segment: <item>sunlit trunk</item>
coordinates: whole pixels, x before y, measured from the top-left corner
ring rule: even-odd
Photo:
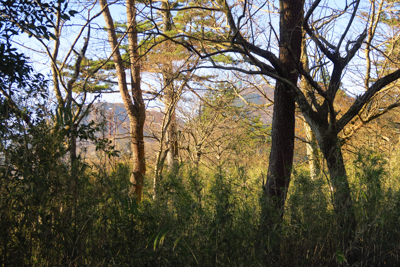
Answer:
[[[142,97],[142,93],[140,85],[140,70],[137,38],[135,1],[129,0],[126,2],[128,26],[128,39],[131,79],[131,94],[129,94],[124,65],[118,46],[118,38],[117,38],[113,20],[110,13],[106,0],[101,0],[100,5],[103,10],[103,14],[107,29],[109,42],[113,52],[112,56],[115,66],[117,77],[119,90],[130,120],[130,132],[132,156],[132,171],[130,179],[131,187],[129,190],[130,194],[135,197],[136,201],[140,202],[142,198],[143,181],[146,170],[144,152],[144,138],[143,131],[145,119],[145,105]]]
[[[170,116],[166,131],[166,135],[167,153],[166,160],[169,172],[173,170],[177,160],[178,154],[177,129],[177,122],[175,109],[176,97],[178,97],[174,85],[174,74],[172,58],[167,56],[163,65],[162,69],[164,90],[164,96],[165,114]],[[163,33],[168,35],[168,32],[172,30],[171,15],[169,4],[168,1],[163,1],[161,4],[162,9],[163,21]],[[173,47],[171,42],[164,42],[164,48],[167,54],[169,53],[172,54]]]
[[[319,175],[320,171],[319,157],[318,146],[317,141],[315,135],[311,129],[307,122],[304,122],[304,126],[306,135],[306,142],[307,140],[306,149],[307,155],[310,173],[310,177],[312,181],[313,180]]]
[[[319,175],[320,171],[319,156],[317,140],[315,135],[308,123],[305,120],[304,126],[306,137],[307,144],[306,145],[306,149],[309,167],[311,180],[313,180]],[[304,69],[308,72],[309,70],[309,64],[307,50],[306,39],[306,35],[305,31],[303,31],[301,60]],[[309,104],[311,104],[312,100],[311,101],[312,87],[308,81],[304,77],[301,81],[301,89],[306,97]]]
[[[144,126],[146,114],[145,105],[142,95],[141,86],[140,67],[138,47],[138,43],[136,15],[136,2],[133,0],[127,0],[126,3],[127,16],[129,28],[128,29],[128,36],[130,64],[131,78],[131,90],[133,105],[129,116],[130,120],[131,145],[132,153],[132,173],[130,181],[132,185],[130,192],[136,197],[137,202],[140,202],[142,198],[143,182],[146,169],[145,162],[144,139]]]
[[[139,123],[134,120],[134,118],[130,118],[131,122],[130,124],[131,132],[131,145],[132,155],[131,153],[132,161],[132,173],[130,179],[132,186],[129,192],[136,197],[137,202],[140,202],[142,198],[144,177],[145,172],[146,168],[145,163],[145,156],[143,134],[143,123],[139,122]]]

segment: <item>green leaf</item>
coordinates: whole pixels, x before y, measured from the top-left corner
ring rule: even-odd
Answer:
[[[336,257],[338,262],[341,264],[345,262],[347,262],[347,261],[344,254],[340,251],[338,250],[336,253]]]
[[[56,40],[57,40],[57,37],[52,33],[50,32],[48,33],[51,39]]]
[[[154,241],[154,250],[156,250],[158,238],[160,238],[159,241],[159,245],[162,245],[165,239],[166,234],[169,232],[169,227],[167,226],[165,226],[157,235]]]
[[[368,202],[368,199],[365,193],[362,191],[361,193],[365,200]]]
[[[72,10],[71,10],[67,13],[69,13],[70,17],[73,17],[76,13],[77,15],[78,11]]]
[[[174,250],[178,243],[182,237],[182,236],[178,238],[174,243],[173,250]]]

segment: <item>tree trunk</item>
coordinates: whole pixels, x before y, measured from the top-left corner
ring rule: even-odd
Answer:
[[[263,192],[263,199],[262,203],[263,207],[262,216],[267,225],[279,222],[283,214],[283,209],[285,202],[288,189],[293,161],[295,122],[295,103],[281,82],[277,82],[274,94],[274,103],[272,129],[272,141],[267,178],[267,182]],[[293,0],[280,0],[280,6],[281,10],[280,15],[280,46],[279,57],[286,71],[288,80],[295,84],[297,84],[298,74],[295,70],[295,66],[300,61],[302,35],[301,26],[303,15],[303,1]],[[268,205],[273,205],[272,209],[278,216],[271,216]]]
[[[317,140],[315,135],[308,123],[305,120],[304,125],[305,130],[307,143],[306,145],[307,155],[309,164],[310,176],[311,180],[313,180],[319,175],[320,171],[319,156]],[[309,69],[309,64],[306,43],[306,34],[303,30],[302,47],[302,51],[301,60],[304,68],[308,73]],[[311,104],[312,87],[308,81],[304,78],[301,81],[301,89],[306,97],[309,104]]]
[[[130,120],[131,150],[132,148],[132,173],[130,179],[132,185],[129,191],[132,196],[134,196],[137,202],[141,202],[144,175],[146,170],[145,166],[143,129],[145,120],[145,107],[140,86],[140,72],[139,57],[137,49],[136,10],[135,5],[135,1],[131,0],[127,0],[128,37],[130,62],[131,80],[132,86],[130,95],[128,90],[124,65],[118,46],[118,41],[114,27],[114,23],[107,5],[107,0],[101,0],[100,5],[103,10],[103,14],[108,32],[108,39],[113,52],[112,56],[115,66],[118,82],[119,90]]]
[[[177,124],[176,120],[175,105],[172,112],[169,125],[167,127],[166,136],[167,150],[168,148],[166,160],[167,162],[168,170],[171,171],[173,170],[177,163],[178,151],[177,130]],[[166,97],[165,99],[165,103],[170,103],[172,104],[174,96],[173,92],[171,97]]]
[[[295,102],[289,94],[283,83],[277,81],[274,93],[274,102],[272,128],[271,137],[271,150],[269,158],[269,164],[266,184],[264,185],[261,203],[260,255],[263,255],[262,260],[266,264],[272,261],[279,261],[279,254],[280,240],[278,232],[281,224],[283,215],[285,202],[290,181],[291,171],[293,162],[294,144],[295,120]],[[297,84],[298,74],[295,69],[296,64],[300,61],[302,33],[301,28],[303,13],[303,1],[293,0],[280,0],[280,40],[279,57],[286,72],[286,77],[292,84]],[[274,258],[270,260],[270,255]]]
[[[160,181],[160,175],[163,171],[163,170],[165,159],[167,155],[168,150],[163,150],[163,141],[164,139],[162,135],[159,145],[160,145],[159,151],[157,153],[156,161],[155,166],[153,180],[153,199],[154,201],[157,197],[158,192],[157,191],[158,184]]]
[[[143,133],[143,123],[144,119],[143,116],[139,122],[130,116],[130,122],[131,146],[132,154],[132,171],[130,179],[132,186],[130,190],[130,194],[135,196],[137,203],[141,202],[142,196],[144,177],[146,169],[145,160],[144,142]]]
[[[320,173],[319,154],[317,141],[314,133],[310,127],[307,122],[304,122],[304,126],[306,135],[306,140],[307,142],[306,147],[308,160],[309,164],[310,176],[311,180],[314,180]]]
[[[172,56],[166,56],[165,61],[162,68],[164,91],[164,95],[165,115],[170,114],[169,122],[167,125],[166,133],[167,155],[166,159],[169,172],[173,170],[178,156],[177,128],[177,125],[175,109],[176,97],[178,97],[175,90],[174,85],[174,74],[173,67]],[[172,30],[171,15],[169,3],[168,1],[163,1],[161,4],[162,9],[163,21],[163,33],[168,35],[168,32]],[[171,42],[164,42],[163,46],[166,51],[166,54],[172,54],[174,49]]]
[[[142,96],[140,74],[140,69],[138,47],[136,12],[135,0],[127,0],[126,5],[128,25],[129,25],[128,30],[129,55],[130,59],[131,83],[132,83],[131,88],[132,99],[134,104],[130,117],[131,148],[132,150],[132,172],[130,182],[132,183],[131,194],[136,196],[137,203],[141,201],[143,185],[143,181],[146,169],[145,162],[144,139],[144,126],[146,114],[145,113],[145,104]]]
[[[350,188],[344,163],[339,139],[336,134],[333,132],[324,134],[319,142],[321,150],[326,160],[330,176],[330,184],[333,195],[333,200],[334,210],[336,214],[339,228],[339,233],[342,237],[342,250],[348,249],[350,244],[354,241],[354,237],[356,226],[355,212],[353,206]]]

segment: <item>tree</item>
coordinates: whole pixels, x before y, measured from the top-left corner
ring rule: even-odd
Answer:
[[[170,82],[173,83],[163,88],[166,90],[167,98],[164,102],[165,107],[161,127],[158,136],[153,133],[153,137],[159,142],[159,149],[157,153],[154,171],[153,184],[153,199],[155,199],[157,195],[157,186],[160,181],[161,175],[162,174],[165,160],[167,159],[167,165],[170,171],[174,171],[175,167],[177,167],[178,146],[178,138],[177,127],[178,127],[176,115],[176,107],[185,87],[192,76],[190,73],[186,78],[188,79],[183,80],[179,87],[175,89],[173,77],[170,81],[164,77],[172,77],[163,72],[163,78],[164,82]],[[172,61],[167,63],[172,68]],[[171,74],[169,70],[167,74]],[[174,151],[170,152],[172,148]]]
[[[146,71],[158,73],[162,76],[161,90],[156,90],[155,95],[158,95],[164,106],[164,116],[159,134],[153,136],[159,143],[159,149],[157,153],[153,181],[153,198],[156,199],[157,189],[157,185],[160,181],[162,174],[165,162],[168,169],[171,172],[176,170],[179,152],[178,141],[178,125],[176,111],[176,107],[187,84],[192,79],[194,75],[193,71],[189,71],[186,75],[180,72],[185,67],[198,63],[197,59],[191,60],[192,56],[183,48],[163,36],[151,40],[148,44],[152,48],[147,55],[146,67]],[[155,27],[160,29],[164,36],[170,36],[172,33],[172,19],[171,8],[179,3],[178,2],[162,1],[159,13],[161,17],[161,23],[155,22]]]
[[[284,54],[278,58],[271,50],[269,46],[259,42],[253,33],[257,32],[254,14],[259,10],[252,12],[251,5],[246,1],[239,5],[230,5],[225,1],[214,2],[212,6],[207,6],[207,10],[211,10],[222,17],[221,21],[227,21],[227,25],[222,25],[218,29],[225,35],[219,35],[217,39],[203,35],[202,40],[204,44],[202,51],[191,44],[190,39],[194,35],[187,33],[176,36],[176,41],[184,35],[188,40],[183,44],[193,52],[197,53],[201,58],[209,58],[224,53],[235,53],[243,57],[243,61],[251,64],[252,68],[244,68],[239,65],[233,66],[226,66],[213,62],[213,67],[224,69],[238,70],[250,74],[262,74],[276,80],[277,92],[282,91],[282,101],[287,101],[286,105],[280,105],[278,95],[275,99],[276,117],[272,135],[277,134],[290,135],[286,140],[291,139],[292,128],[283,131],[279,130],[279,120],[286,121],[285,126],[291,125],[291,111],[294,106],[289,98],[296,102],[304,117],[315,134],[320,148],[329,168],[330,182],[334,192],[334,209],[337,216],[337,224],[343,237],[342,249],[348,249],[353,239],[356,227],[355,215],[352,202],[349,184],[342,156],[339,134],[349,122],[358,115],[369,101],[388,85],[400,78],[400,70],[396,69],[389,74],[382,75],[369,82],[365,92],[361,94],[347,111],[337,118],[337,111],[334,106],[336,95],[342,85],[343,76],[350,63],[363,45],[373,24],[361,24],[357,16],[361,12],[359,6],[361,1],[355,1],[328,17],[324,17],[323,13],[324,7],[320,5],[322,1],[318,0],[312,2],[303,20],[284,16],[285,12],[290,10],[288,4],[299,5],[298,1],[281,1],[280,11],[281,17],[280,40],[280,53]],[[272,146],[282,149],[283,153],[270,155],[270,178],[266,187],[267,195],[282,196],[276,200],[276,207],[284,207],[285,190],[290,180],[281,178],[289,176],[289,168],[291,164],[291,142],[279,144],[279,138],[272,141]],[[313,53],[318,54],[323,58],[324,70],[330,72],[329,78],[325,79],[326,86],[322,87],[313,77],[316,65],[311,65],[308,72],[300,62],[300,45],[293,45],[288,41],[293,40],[292,35],[288,35],[289,31],[299,36],[296,41],[301,40],[301,25],[316,48]],[[339,17],[347,20],[345,25],[334,39],[334,43],[327,40],[321,33],[335,23]],[[297,85],[297,72],[312,85],[311,105],[301,89]],[[351,30],[361,26],[364,30],[358,36]],[[204,6],[200,7],[193,6],[187,8],[204,10]],[[282,163],[278,169],[274,164],[279,159]],[[283,114],[287,113],[288,118],[278,114],[281,108]],[[266,37],[267,45],[271,41],[269,38],[274,32]],[[272,176],[279,171],[280,179],[275,181],[278,175]],[[291,22],[293,27],[284,25]],[[297,15],[301,9],[297,7]],[[374,14],[378,22],[380,18]],[[373,37],[368,44],[374,42]]]
[[[248,42],[242,33],[241,19],[248,15],[249,21],[253,21],[247,1],[241,6],[234,5],[230,6],[226,1],[219,1],[212,4],[209,9],[219,13],[216,17],[224,15],[228,25],[219,27],[214,31],[210,30],[205,34],[206,29],[215,29],[218,21],[203,23],[199,22],[201,30],[188,34],[189,40],[196,42],[201,38],[204,42],[202,49],[207,46],[206,54],[190,43],[185,44],[189,49],[198,53],[203,57],[211,57],[222,52],[221,47],[227,49],[223,52],[237,52],[245,56],[247,60],[260,67],[261,72],[246,71],[242,69],[245,73],[263,73],[266,64],[261,63],[251,53],[270,59],[278,70],[278,73],[296,85],[298,77],[294,62],[299,62],[301,51],[301,27],[302,15],[303,1],[280,1],[280,32],[279,59],[273,54],[261,49],[252,43]],[[269,204],[272,203],[280,218],[283,216],[283,209],[289,184],[293,160],[295,115],[295,102],[285,88],[285,84],[278,80],[276,84],[274,99],[274,114],[272,126],[272,143],[267,182],[264,189],[263,210],[264,225],[272,225],[275,217],[271,216]],[[235,19],[232,10],[237,11],[237,23]],[[242,15],[239,15],[240,9],[242,9]]]
[[[77,216],[79,175],[79,171],[82,167],[77,150],[77,141],[89,139],[96,142],[98,141],[94,134],[96,129],[94,121],[90,122],[83,121],[91,111],[92,105],[99,94],[92,100],[88,101],[88,93],[97,93],[108,85],[96,85],[100,66],[94,67],[90,66],[90,61],[86,56],[89,47],[89,43],[91,35],[90,23],[102,14],[98,12],[93,15],[91,12],[95,4],[93,3],[86,6],[76,6],[78,11],[72,10],[68,3],[64,3],[60,1],[56,3],[52,9],[48,9],[48,6],[39,4],[37,8],[42,14],[41,21],[49,26],[49,32],[47,36],[31,27],[25,27],[20,22],[15,25],[22,31],[34,38],[42,49],[42,53],[50,64],[52,83],[52,87],[56,100],[56,105],[51,126],[53,134],[58,134],[62,136],[66,139],[65,145],[69,155],[69,170],[70,176],[68,180],[69,184],[68,190],[72,197],[72,203],[66,205],[65,213],[72,218]],[[77,34],[66,36],[74,26],[68,24],[69,16],[64,14],[66,13],[82,17],[83,25],[77,29]],[[72,44],[68,48],[62,41],[69,38],[73,40]],[[77,229],[75,224],[73,240],[78,238]],[[35,47],[26,47],[26,49],[31,49],[36,52],[38,49]],[[68,49],[63,58],[62,49]],[[81,43],[82,47],[78,48]]]
[[[130,133],[132,156],[132,170],[131,179],[132,187],[130,190],[131,195],[135,197],[137,202],[140,202],[142,198],[143,182],[146,170],[144,148],[144,139],[143,130],[146,116],[145,111],[145,104],[142,96],[140,70],[140,58],[138,48],[138,34],[136,17],[137,13],[136,2],[133,0],[126,0],[127,25],[128,25],[126,34],[128,37],[129,65],[131,85],[131,94],[129,93],[124,64],[127,64],[123,60],[119,48],[119,44],[113,20],[106,0],[101,0],[100,4],[106,24],[108,35],[108,39],[112,52],[112,56],[115,66],[118,83],[118,87],[130,120]]]
[[[52,25],[47,25],[44,18],[48,12],[58,12],[65,20],[69,19],[69,15],[64,13],[59,6],[65,1],[60,1],[56,4],[52,4],[41,1],[33,3],[30,1],[0,1],[0,11],[1,15],[0,22],[0,28],[1,32],[0,39],[0,88],[2,96],[5,100],[2,104],[7,106],[13,114],[23,118],[28,125],[31,121],[30,116],[20,109],[13,99],[20,88],[29,87],[35,91],[34,87],[42,87],[41,83],[43,83],[44,77],[39,74],[33,74],[33,68],[29,65],[27,57],[23,54],[18,52],[13,43],[15,37],[23,33],[28,33],[29,35],[36,34],[47,40],[54,36],[51,32]],[[75,14],[72,11],[71,15]]]
[[[245,174],[248,167],[258,165],[252,160],[256,158],[262,163],[264,151],[269,148],[269,142],[270,128],[262,122],[259,115],[254,112],[256,110],[251,105],[251,99],[248,100],[249,105],[243,105],[241,98],[237,96],[237,89],[234,82],[225,81],[208,84],[205,94],[196,93],[196,96],[187,99],[180,111],[183,115],[184,125],[181,131],[180,145],[184,161],[191,164],[194,176],[190,179],[197,197],[198,204],[201,205],[202,193],[209,178],[202,179],[201,174],[208,170],[221,176],[226,172],[231,174],[236,172],[243,179],[241,183],[245,184],[246,180]]]
[[[4,243],[3,251],[5,255],[1,260],[12,265],[23,265],[29,263],[24,259],[15,255],[27,253],[23,244],[14,252],[6,248],[15,242],[21,244],[26,242],[27,231],[21,229],[34,228],[37,232],[46,216],[57,218],[61,212],[63,203],[68,207],[64,221],[68,221],[71,226],[68,230],[73,228],[73,233],[68,233],[68,240],[64,244],[64,255],[57,255],[67,261],[77,262],[80,249],[76,230],[77,226],[76,192],[73,206],[66,195],[60,194],[65,201],[59,202],[60,198],[48,197],[48,192],[52,190],[63,192],[63,182],[67,181],[76,187],[76,176],[72,180],[64,179],[66,174],[63,161],[66,152],[63,141],[67,135],[67,131],[56,131],[47,121],[48,117],[46,112],[49,108],[48,83],[41,74],[35,74],[28,58],[13,47],[14,42],[18,42],[16,36],[24,33],[39,39],[42,43],[59,39],[51,30],[57,30],[52,17],[55,13],[58,22],[69,20],[76,12],[67,8],[68,4],[63,1],[58,1],[54,4],[43,1],[1,1],[0,8],[1,12],[0,25],[2,34],[0,47],[1,51],[0,84],[0,105],[1,109],[0,126],[2,138],[0,146],[1,152],[7,155],[6,165],[1,167],[1,197],[5,199],[4,207],[5,211],[1,216],[5,228],[2,236]],[[18,220],[14,220],[8,211],[21,210],[20,206],[30,211],[20,213]],[[10,241],[7,237],[14,231],[18,233],[14,241]],[[55,223],[53,219],[49,231],[53,230]],[[34,258],[31,249],[27,258]],[[32,193],[26,192],[28,188],[35,188]],[[75,218],[69,221],[73,209]],[[66,194],[71,193],[69,189]]]
[[[304,119],[304,127],[306,138],[306,144],[307,156],[309,163],[310,174],[310,178],[313,180],[319,175],[320,171],[319,154],[317,141],[314,133],[306,121]],[[303,35],[302,44],[302,53],[301,60],[305,70],[309,71],[309,65],[307,52],[306,39]],[[312,94],[312,88],[310,84],[306,79],[301,79],[301,88],[304,94],[311,104],[311,98],[308,94]],[[305,32],[302,33],[305,35]]]
[[[290,181],[291,170],[293,161],[295,122],[295,104],[294,100],[289,94],[285,84],[278,80],[275,87],[271,148],[267,178],[267,182],[264,191],[263,210],[269,209],[268,205],[272,202],[281,217],[283,216],[283,210]],[[294,63],[300,61],[302,36],[301,29],[301,24],[303,17],[303,13],[298,11],[303,11],[303,1],[297,1],[285,0],[280,2],[280,34],[279,57],[283,73],[285,72],[285,78],[293,84],[297,84],[298,76]],[[272,217],[270,212],[264,212],[263,219],[268,220]],[[270,225],[276,222],[270,221],[265,224]]]
[[[164,96],[165,114],[170,114],[170,118],[167,127],[166,135],[167,151],[166,159],[169,170],[173,170],[174,166],[176,165],[176,161],[178,154],[177,126],[177,122],[175,108],[177,100],[174,98],[177,98],[179,94],[174,87],[174,76],[173,63],[172,59],[167,59],[167,61],[163,63],[162,72],[163,78],[164,92]],[[171,16],[170,5],[169,1],[162,1],[161,6],[161,12],[163,20],[163,33],[168,35],[172,28],[172,23]],[[162,44],[163,48],[167,48],[164,53],[171,54],[174,52],[170,50],[176,46],[172,43],[167,41]]]
[[[337,113],[334,107],[335,97],[339,90],[341,85],[343,72],[360,48],[367,35],[367,26],[363,33],[357,37],[355,41],[347,41],[345,56],[342,56],[341,46],[347,35],[357,13],[360,1],[356,1],[353,6],[352,14],[344,31],[340,36],[339,42],[335,45],[328,42],[320,36],[315,25],[310,26],[309,19],[320,3],[320,1],[315,1],[307,13],[303,25],[306,31],[318,48],[330,61],[333,64],[331,73],[326,90],[321,87],[303,67],[299,67],[301,75],[309,81],[316,92],[312,97],[313,101],[311,105],[307,103],[304,95],[295,85],[291,86],[290,93],[297,103],[308,123],[316,135],[317,140],[328,166],[330,175],[330,180],[334,193],[334,208],[337,215],[338,224],[347,239],[352,240],[356,225],[349,185],[341,151],[341,145],[338,135],[343,129],[362,109],[369,100],[387,85],[400,78],[400,70],[397,70],[383,77],[378,79],[371,85],[368,88],[339,119],[336,117]],[[317,103],[316,98],[317,93],[324,99],[321,104]],[[343,249],[347,249],[351,241],[344,241]]]

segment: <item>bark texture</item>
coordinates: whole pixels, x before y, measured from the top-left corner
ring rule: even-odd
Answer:
[[[313,180],[317,178],[320,173],[319,154],[317,141],[314,133],[311,128],[306,121],[305,123],[304,121],[304,125],[306,136],[306,140],[307,142],[306,147],[306,151],[309,165],[310,175],[311,180]]]
[[[100,5],[102,9],[108,33],[108,38],[112,51],[112,56],[115,66],[117,77],[119,90],[130,120],[131,147],[132,153],[132,171],[130,180],[132,185],[129,191],[131,195],[135,197],[136,201],[140,202],[142,197],[143,181],[146,169],[145,160],[143,131],[145,119],[145,105],[142,96],[142,92],[140,86],[140,72],[139,57],[137,49],[136,11],[135,5],[135,1],[129,0],[126,1],[128,28],[128,34],[131,80],[131,95],[128,89],[124,64],[119,49],[119,45],[113,21],[108,7],[107,0],[101,0]]]
[[[295,121],[295,104],[294,100],[290,95],[284,84],[278,81],[274,93],[274,103],[272,129],[272,141],[267,178],[267,182],[264,189],[263,205],[273,205],[273,209],[279,213],[280,218],[283,214],[283,208],[285,203],[293,161]],[[280,45],[279,58],[286,73],[286,77],[291,83],[296,84],[298,79],[298,74],[296,71],[296,66],[300,60],[301,50],[302,32],[301,28],[303,15],[303,1],[293,0],[280,0],[280,6],[281,10],[280,15]],[[268,220],[272,217],[264,212],[263,217]],[[273,222],[266,222],[268,224]]]
[[[304,126],[306,137],[307,144],[306,145],[306,149],[309,166],[311,180],[314,180],[320,173],[319,155],[317,142],[316,137],[309,124],[305,120]],[[305,31],[303,31],[302,48],[301,62],[305,71],[309,72],[309,64],[306,44],[306,40]],[[304,78],[301,81],[301,89],[307,100],[310,105],[312,104],[312,87],[308,80]]]
[[[143,186],[143,181],[146,169],[145,161],[144,140],[144,126],[146,115],[145,104],[142,96],[140,74],[140,66],[138,48],[138,43],[136,15],[136,5],[135,0],[127,0],[126,3],[128,26],[128,38],[130,62],[131,82],[132,85],[131,92],[133,103],[133,110],[131,111],[129,116],[130,120],[131,143],[132,157],[132,172],[130,182],[132,183],[131,194],[134,194],[138,202],[141,201]]]
[[[165,53],[170,55],[165,57],[165,61],[162,69],[164,89],[164,96],[165,114],[171,116],[168,120],[166,132],[166,136],[167,152],[166,158],[168,169],[171,172],[174,168],[178,155],[177,128],[177,122],[175,109],[176,97],[178,97],[174,86],[174,80],[173,59],[171,55],[173,52],[174,47],[171,42],[164,42]],[[161,5],[162,9],[163,21],[163,33],[167,35],[172,29],[171,15],[169,3],[168,1],[163,1]]]
[[[356,218],[351,195],[351,192],[345,167],[342,155],[340,141],[335,131],[330,130],[333,128],[329,127],[326,131],[323,132],[319,130],[316,131],[316,135],[322,152],[326,160],[330,178],[330,185],[333,195],[333,203],[339,229],[338,235],[341,236],[341,245],[342,251],[350,257],[350,250],[354,241],[355,233],[357,225]]]

